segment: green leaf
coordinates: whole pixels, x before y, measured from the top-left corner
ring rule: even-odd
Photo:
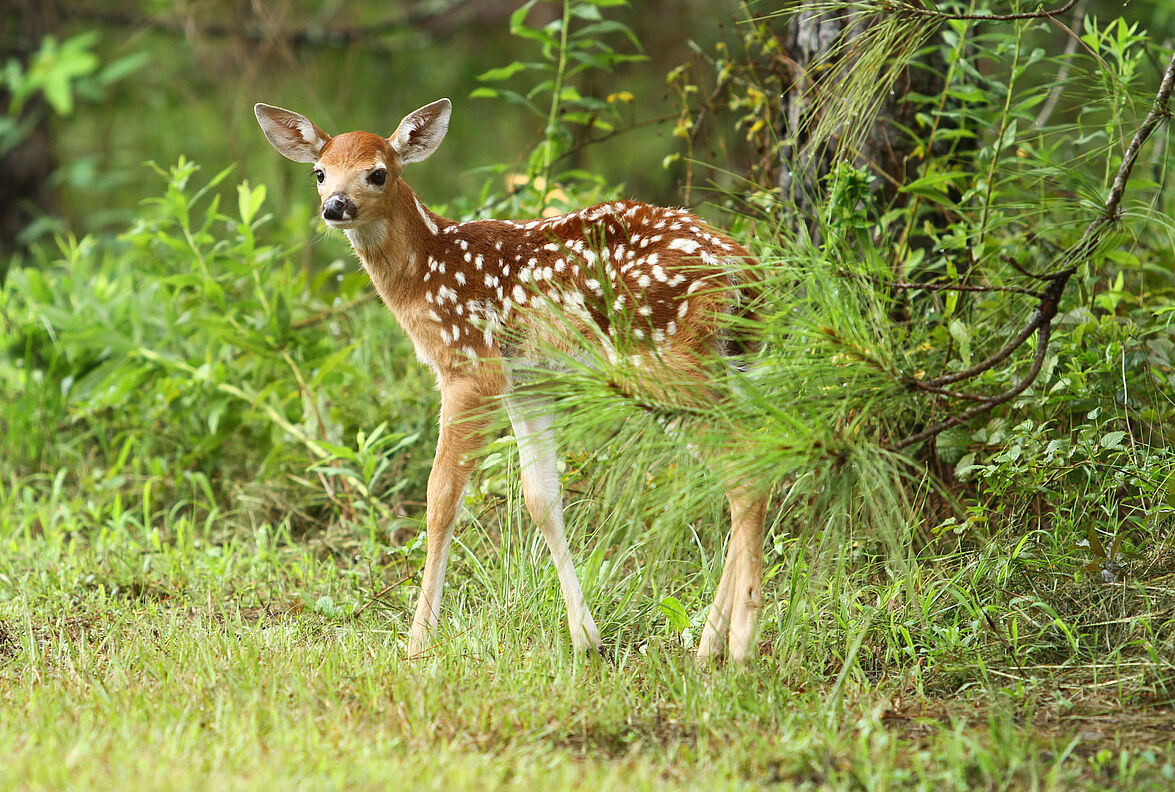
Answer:
[[[500,81],[508,79],[519,72],[532,67],[532,64],[528,64],[520,61],[515,61],[505,66],[491,69],[479,74],[477,79],[481,81]]]
[[[150,62],[150,57],[147,53],[141,52],[129,55],[112,62],[102,69],[96,78],[104,85],[109,85],[120,81],[141,69]]]
[[[957,319],[953,319],[949,324],[948,331],[958,344],[960,357],[964,366],[969,366],[971,362],[971,344],[969,332],[964,324]]]
[[[658,606],[665,615],[672,629],[676,632],[680,632],[686,629],[690,626],[688,614],[685,608],[679,600],[671,596],[667,596],[658,602]]]
[[[253,219],[257,214],[266,197],[266,188],[265,184],[259,184],[255,188],[251,188],[247,180],[238,185],[238,208],[242,222],[246,225],[250,225]]]
[[[275,314],[280,339],[285,340],[289,335],[291,324],[291,315],[289,306],[284,294],[278,293],[275,309]]]
[[[1111,449],[1120,447],[1126,435],[1125,431],[1113,431],[1105,434],[1100,441],[1101,448]]]

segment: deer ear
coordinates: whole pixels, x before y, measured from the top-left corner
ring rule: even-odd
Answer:
[[[395,133],[387,140],[405,164],[423,160],[430,156],[439,146],[446,134],[451,113],[451,102],[446,97],[418,109],[406,116],[400,123]]]
[[[254,108],[257,119],[266,137],[276,150],[286,157],[297,162],[312,163],[317,160],[322,149],[331,138],[311,121],[298,113],[258,102]]]

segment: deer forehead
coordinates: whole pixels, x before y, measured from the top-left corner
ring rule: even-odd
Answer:
[[[335,136],[324,146],[319,155],[318,163],[321,167],[351,172],[371,169],[377,167],[391,168],[397,161],[395,153],[386,139],[373,133],[363,132],[351,132]]]

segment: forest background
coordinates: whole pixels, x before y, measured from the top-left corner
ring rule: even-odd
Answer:
[[[1168,175],[1175,13],[1166,2],[927,3],[887,0],[738,3],[591,0],[548,2],[83,2],[15,0],[0,26],[0,702],[0,786],[7,788],[365,788],[411,786],[671,788],[1169,789],[1175,782],[1174,330],[1175,190]],[[481,458],[458,531],[437,647],[411,660],[403,651],[423,550],[424,485],[436,436],[435,387],[340,237],[322,230],[309,171],[274,154],[256,126],[251,105],[259,100],[301,111],[330,132],[359,128],[389,134],[402,114],[443,95],[454,100],[453,124],[438,154],[405,174],[424,201],[446,216],[527,218],[619,197],[690,207],[752,247],[769,290],[749,328],[766,341],[750,376],[714,384],[725,399],[705,416],[619,387],[606,365],[555,374],[572,547],[612,656],[601,663],[570,654],[557,580],[517,492],[517,450],[505,430]],[[695,445],[737,441],[731,471],[774,482],[758,665],[697,669],[690,658],[724,553],[723,481],[659,430],[668,417],[691,421]]]

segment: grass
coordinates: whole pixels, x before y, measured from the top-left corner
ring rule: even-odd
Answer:
[[[1017,564],[989,547],[923,557],[900,577],[863,551],[814,558],[812,547],[779,550],[765,598],[762,662],[750,668],[697,668],[665,603],[672,596],[696,624],[712,584],[718,537],[676,543],[663,535],[627,548],[601,529],[594,553],[579,547],[590,597],[614,654],[606,663],[570,653],[556,580],[512,490],[471,497],[454,557],[438,646],[421,661],[404,660],[406,632],[419,550],[394,555],[361,532],[292,537],[289,530],[189,508],[86,517],[86,494],[37,477],[4,483],[0,503],[0,789],[478,788],[483,789],[739,789],[769,786],[815,789],[1169,789],[1174,782],[1175,586],[1171,545],[1153,551],[1145,579],[1107,586],[1034,564],[1027,549]],[[569,508],[586,525],[597,505],[587,496]]]

